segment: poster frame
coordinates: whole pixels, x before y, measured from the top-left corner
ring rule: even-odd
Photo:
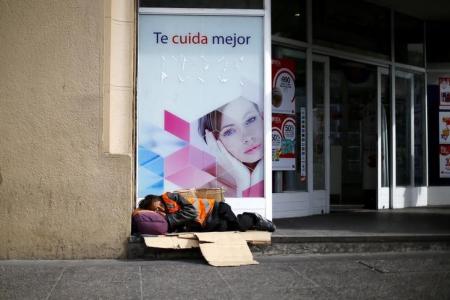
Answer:
[[[271,67],[271,23],[270,0],[264,0],[264,9],[209,9],[187,8],[151,8],[147,7],[138,9],[138,19],[140,15],[175,15],[198,16],[241,16],[262,17],[263,29],[263,90],[264,112],[264,198],[264,204],[262,207],[259,198],[246,198],[242,202],[242,198],[230,199],[229,203],[236,214],[241,212],[250,210],[261,214],[271,220],[272,218],[272,164],[271,155],[272,151],[271,142],[271,133],[272,129],[271,116],[271,84],[272,80]],[[138,136],[137,135],[137,121],[136,119],[135,130],[135,155],[137,155]],[[138,44],[139,29],[139,25],[136,31],[136,37]],[[137,174],[137,160],[135,160],[135,177]],[[136,78],[138,75],[139,70],[136,70]],[[140,53],[136,49],[137,57]]]

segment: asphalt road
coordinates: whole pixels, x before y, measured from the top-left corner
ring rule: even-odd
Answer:
[[[0,299],[245,299],[446,299],[450,299],[450,252],[423,252],[418,253],[363,254],[355,255],[322,255],[257,257],[260,265],[221,268],[211,267],[201,260],[142,261],[98,260],[68,261],[0,261]]]

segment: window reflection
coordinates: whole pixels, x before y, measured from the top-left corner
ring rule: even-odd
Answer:
[[[390,170],[389,166],[390,146],[390,140],[391,136],[390,132],[391,124],[391,119],[390,90],[390,76],[387,74],[381,74],[381,182],[381,186],[386,187],[390,187]]]
[[[376,202],[377,174],[377,69],[373,66],[340,59],[331,59],[330,70],[330,165],[330,203],[342,205],[363,205],[368,208],[374,207]]]
[[[275,1],[272,1],[271,13],[272,35],[302,41],[306,41],[306,7],[305,0],[296,1],[286,0],[279,0]]]
[[[425,186],[424,160],[425,162],[425,147],[426,143],[425,136],[425,115],[424,102],[425,98],[424,83],[424,74],[415,74],[414,77],[414,178],[415,186]]]
[[[419,66],[424,66],[424,22],[420,20],[403,14],[395,13],[394,25],[395,31],[395,58],[397,62]]]
[[[406,73],[398,72],[396,76],[396,89],[395,93],[396,97],[395,102],[396,132],[396,186],[409,186],[411,183],[410,177],[411,151],[410,144],[411,146],[411,121],[410,123],[411,110],[412,82],[413,84],[412,76]]]
[[[343,0],[339,1],[329,0],[313,0],[313,38],[315,43],[330,47],[371,55],[386,59],[390,57],[390,11],[386,8],[362,1],[354,0]]]
[[[313,175],[313,186],[314,190],[321,190],[325,189],[325,147],[324,143],[325,131],[325,114],[324,105],[325,101],[324,88],[325,77],[324,70],[324,64],[320,62],[313,62]]]

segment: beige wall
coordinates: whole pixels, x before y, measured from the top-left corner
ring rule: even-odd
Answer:
[[[0,0],[0,259],[36,258],[45,259],[96,258],[124,257],[127,238],[130,233],[130,214],[133,196],[133,161],[131,155],[113,155],[102,153],[107,148],[102,141],[106,120],[110,114],[104,112],[105,102],[103,98],[104,82],[104,31],[105,9],[108,5],[99,0],[32,0]]]

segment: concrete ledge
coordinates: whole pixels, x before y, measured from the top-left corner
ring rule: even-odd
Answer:
[[[317,254],[358,253],[393,252],[422,251],[450,251],[450,235],[372,235],[368,236],[313,236],[309,237],[301,236],[272,236],[272,245],[251,245],[250,249],[255,256],[276,255]],[[136,237],[131,237],[128,244],[128,259],[162,259],[185,258],[202,258],[199,249],[172,250],[150,248],[146,247],[142,238]]]
[[[345,236],[288,236],[272,235],[272,243],[306,243],[323,242],[346,243],[377,242],[434,242],[436,241],[441,242],[445,241],[450,242],[450,234],[410,234],[394,235],[385,234],[381,235],[367,235]]]
[[[450,241],[425,241],[403,242],[390,242],[368,241],[366,242],[323,242],[273,243],[272,245],[263,247],[259,246],[251,246],[250,248],[255,256],[276,255],[314,254],[327,254],[350,253],[366,253],[389,252],[429,251],[450,251]]]

